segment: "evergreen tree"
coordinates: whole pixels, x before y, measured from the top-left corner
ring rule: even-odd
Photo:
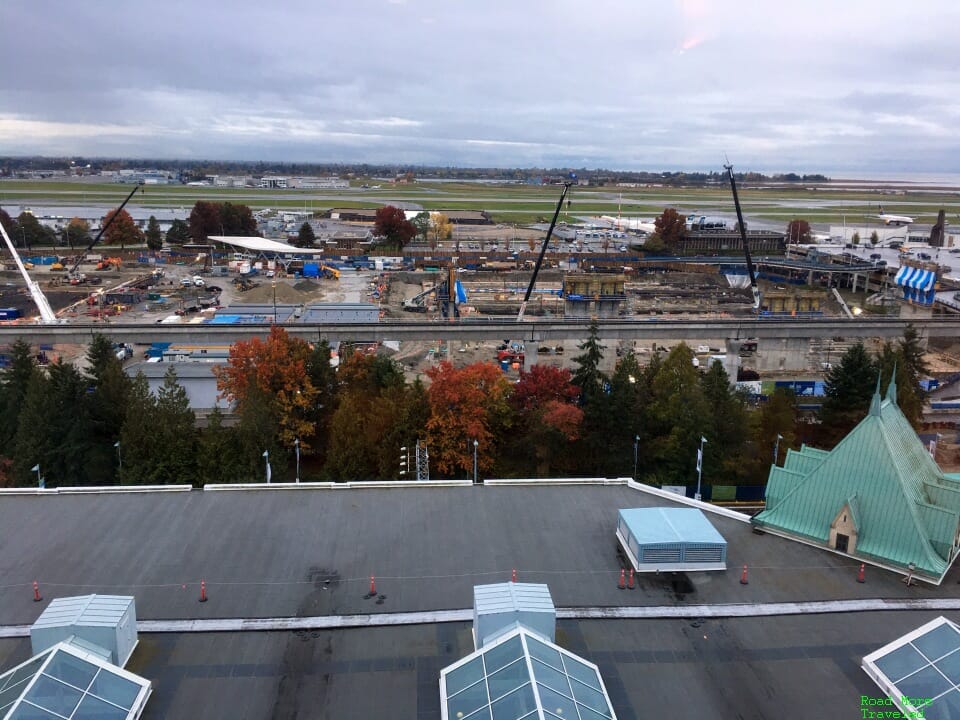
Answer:
[[[79,486],[95,484],[100,480],[88,463],[91,446],[91,424],[87,399],[87,380],[72,366],[59,361],[49,367],[49,378],[44,378],[42,373],[37,369],[29,385],[19,423],[15,444],[15,459],[14,470],[19,482],[30,484],[30,468],[38,462],[50,486]]]
[[[584,352],[573,359],[576,368],[573,375],[573,384],[581,389],[581,404],[586,404],[592,398],[603,392],[606,378],[599,368],[605,347],[599,343],[599,328],[595,318],[589,326],[587,339],[577,347]]]
[[[713,476],[723,478],[723,484],[736,484],[747,474],[744,459],[749,431],[745,399],[743,395],[732,388],[729,377],[720,361],[714,361],[701,378],[701,385],[708,412],[704,435],[710,440],[704,447],[705,464],[716,471]]]
[[[171,366],[165,375],[163,384],[158,391],[157,404],[156,452],[154,478],[155,484],[177,484],[194,483],[196,478],[195,416],[189,405],[189,401],[186,392],[178,382],[174,368]]]
[[[13,453],[14,441],[18,429],[20,413],[23,407],[29,384],[37,366],[30,345],[22,339],[17,339],[9,350],[10,364],[3,372],[0,382],[0,433],[0,456],[11,457]]]
[[[235,430],[223,426],[223,415],[217,406],[207,418],[207,426],[200,434],[197,450],[197,485],[228,483],[238,482],[243,476],[241,461],[242,453]]]
[[[817,442],[830,449],[866,416],[876,385],[878,368],[876,363],[866,350],[861,341],[849,348],[838,363],[831,368],[826,377],[825,396],[820,415],[820,426],[817,433]]]
[[[916,430],[920,427],[925,399],[917,379],[912,376],[909,364],[904,355],[902,346],[895,346],[889,342],[885,342],[877,359],[881,380],[881,392],[885,398],[892,376],[896,371],[896,383],[897,387],[896,398],[897,405]]]
[[[191,238],[189,226],[185,221],[176,218],[172,223],[166,234],[166,243],[172,245],[182,245],[190,242]]]
[[[238,481],[245,482],[265,482],[265,464],[262,453],[268,450],[273,474],[281,474],[285,472],[287,459],[285,451],[279,441],[280,426],[276,415],[272,409],[271,398],[262,388],[252,383],[245,400],[238,407],[239,421],[236,427],[237,438],[242,451],[240,456],[239,471],[242,476]]]
[[[314,246],[316,241],[316,236],[314,230],[309,222],[305,222],[300,226],[297,237],[292,242],[296,247],[305,248],[309,248]]]
[[[154,251],[160,250],[163,245],[163,238],[159,223],[155,216],[151,215],[148,220],[148,224],[145,236],[147,248]]]
[[[49,430],[49,422],[55,411],[54,401],[50,389],[50,383],[44,373],[34,366],[31,370],[19,415],[18,427],[13,442],[13,473],[16,485],[21,486],[37,485],[36,474],[31,468],[39,463],[42,474],[46,474],[50,469],[52,456],[55,448],[55,441]]]
[[[583,406],[583,417],[580,459],[580,471],[590,475],[613,476],[633,476],[633,444],[642,426],[639,402],[643,373],[633,353],[627,353],[618,362],[609,383],[609,391],[589,395],[587,401]]]
[[[88,365],[88,391],[85,400],[89,408],[91,426],[90,453],[87,461],[90,475],[97,478],[97,484],[111,484],[117,480],[119,457],[116,448],[125,417],[130,381],[123,371],[121,363],[117,358],[112,343],[101,334],[96,334],[88,348],[86,357]]]
[[[640,472],[655,472],[656,480],[665,484],[689,484],[696,481],[696,452],[699,447],[701,435],[706,435],[708,410],[699,381],[699,373],[692,363],[693,351],[682,342],[660,363],[652,383],[651,421],[654,428],[654,436],[650,441],[650,452],[644,456],[645,461]],[[704,482],[709,484],[718,476],[719,468],[703,474]],[[652,467],[646,465],[650,460],[654,461]]]
[[[920,379],[929,373],[929,368],[924,359],[925,352],[921,344],[919,333],[913,325],[909,324],[905,329],[903,338],[900,343],[900,349],[909,375],[914,385],[918,384]]]
[[[152,464],[156,449],[155,435],[158,417],[156,400],[150,392],[147,380],[142,372],[138,372],[130,385],[124,422],[121,430],[120,441],[123,454],[123,465],[119,474],[121,482],[126,485],[150,484],[153,480]]]

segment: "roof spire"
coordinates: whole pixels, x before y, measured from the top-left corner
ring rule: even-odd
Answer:
[[[881,415],[881,399],[880,388],[881,376],[878,371],[878,375],[875,392],[872,398],[868,414],[872,416],[874,415],[879,416]]]
[[[886,399],[894,404],[897,404],[897,387],[896,383],[897,365],[895,361],[889,385],[888,386],[886,395]]]

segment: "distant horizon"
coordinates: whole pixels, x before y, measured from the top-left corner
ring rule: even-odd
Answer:
[[[128,156],[71,154],[67,155],[32,154],[3,154],[0,161],[9,160],[69,161],[76,159],[97,162],[117,162],[148,167],[147,163],[189,164],[193,165],[214,164],[233,164],[241,166],[262,165],[299,165],[323,168],[332,166],[385,168],[435,170],[451,169],[458,170],[513,172],[520,171],[558,172],[563,171],[582,171],[592,173],[642,173],[653,174],[672,173],[723,174],[723,165],[710,169],[688,166],[678,166],[671,169],[663,168],[592,167],[520,165],[486,165],[450,162],[444,163],[382,161],[312,160],[260,159],[252,160],[208,157],[204,158]],[[940,171],[910,171],[897,173],[863,169],[853,170],[848,169],[828,170],[772,169],[751,167],[735,168],[735,173],[756,173],[770,176],[791,174],[824,176],[831,182],[870,181],[888,183],[921,184],[947,184],[960,186],[960,172]]]

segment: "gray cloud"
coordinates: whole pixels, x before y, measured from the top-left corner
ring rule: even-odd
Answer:
[[[48,0],[4,0],[0,22],[0,154],[35,153],[444,164],[551,165],[626,168],[717,168],[726,152],[741,169],[960,172],[960,142],[952,131],[960,119],[960,90],[952,28],[960,26],[960,5],[936,0],[914,7],[903,3],[817,0],[795,4],[694,0],[669,3],[575,2],[571,0],[456,2],[445,0],[262,3],[249,0],[200,4],[186,0],[67,3]]]

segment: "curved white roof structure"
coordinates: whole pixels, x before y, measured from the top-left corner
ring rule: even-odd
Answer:
[[[285,243],[259,237],[233,236],[209,236],[207,240],[223,243],[255,252],[274,253],[307,254],[319,255],[324,253],[322,248],[301,248]]]

